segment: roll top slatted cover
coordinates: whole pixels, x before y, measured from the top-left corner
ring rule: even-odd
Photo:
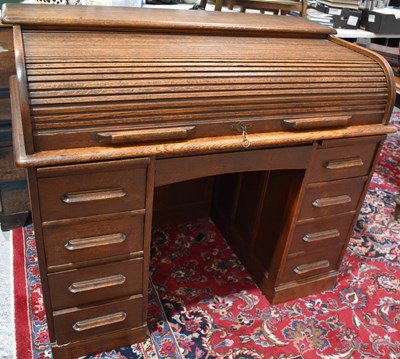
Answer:
[[[138,9],[111,9],[115,17],[120,14],[120,21],[112,21],[104,9],[46,7],[53,13],[43,12],[47,18],[41,18],[35,6],[35,16],[27,15],[29,6],[5,7],[2,21],[21,24],[24,56],[22,65],[25,73],[31,126],[35,151],[94,146],[99,145],[97,134],[101,131],[123,131],[184,126],[192,126],[191,137],[208,137],[235,134],[234,124],[240,122],[249,126],[253,132],[290,131],[283,126],[283,120],[324,119],[328,120],[344,116],[348,118],[347,125],[374,124],[384,123],[387,119],[392,96],[387,72],[381,62],[363,50],[357,51],[329,37],[332,30],[295,17],[276,17],[264,15],[234,14]]]

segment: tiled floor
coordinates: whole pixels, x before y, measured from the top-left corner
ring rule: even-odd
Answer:
[[[12,255],[11,232],[0,232],[0,359],[15,359],[15,339],[13,335],[14,331],[13,310],[13,304],[11,288],[12,280],[11,261]]]

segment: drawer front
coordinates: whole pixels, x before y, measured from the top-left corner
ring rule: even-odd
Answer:
[[[324,246],[330,246],[336,244],[340,244],[346,241],[348,234],[351,229],[350,226],[354,217],[354,213],[346,213],[346,214],[324,217],[314,221],[303,224],[298,224],[294,232],[292,242],[289,251],[290,254],[313,251],[320,249]]]
[[[100,265],[50,274],[48,276],[51,300],[53,309],[58,309],[86,304],[93,302],[106,300],[139,293],[142,293],[143,287],[143,258],[138,258],[125,261],[118,262]]]
[[[44,226],[43,229],[47,266],[50,268],[54,266],[65,265],[69,265],[72,267],[76,263],[99,259],[141,251],[143,250],[143,230],[144,216],[133,212],[125,212],[104,216],[96,222],[97,217],[92,217],[67,223],[59,222],[53,222],[51,226]]]
[[[367,177],[360,177],[353,179],[349,179],[331,182],[311,184],[307,186],[299,216],[300,220],[304,219],[315,218],[342,213],[348,212],[356,209],[365,185],[366,183]]]
[[[313,162],[309,179],[310,182],[317,182],[329,180],[334,180],[344,178],[356,177],[366,175],[369,173],[373,159],[374,159],[377,147],[377,142],[352,146],[348,146],[320,149],[316,151],[315,157]]]
[[[144,208],[145,202],[146,168],[130,168],[128,160],[126,167],[120,166],[117,167],[105,165],[96,172],[88,172],[91,168],[84,165],[80,166],[80,170],[69,173],[69,171],[60,171],[61,175],[50,177],[38,178],[38,186],[40,199],[42,220],[47,221],[69,218],[74,218],[125,211]]]
[[[112,332],[128,328],[133,328],[138,327],[144,324],[142,320],[143,304],[143,296],[135,296],[126,300],[114,302],[92,307],[81,309],[76,308],[69,310],[53,312],[54,324],[57,341],[57,344],[64,344],[93,336]]]
[[[329,247],[316,252],[312,252],[286,260],[285,267],[280,281],[280,283],[284,283],[303,279],[328,272],[337,269],[339,258],[343,247]]]

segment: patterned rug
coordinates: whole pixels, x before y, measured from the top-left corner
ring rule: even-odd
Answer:
[[[155,230],[153,234],[148,319],[149,338],[145,342],[88,357],[109,359],[164,358],[287,359],[400,358],[400,223],[393,219],[394,206],[393,193],[400,190],[400,113],[392,115],[392,122],[399,130],[388,137],[340,270],[339,278],[335,288],[315,295],[273,306],[265,299],[212,222],[207,220]],[[19,302],[16,311],[17,337],[19,344],[18,359],[51,358],[36,255],[33,229],[29,227],[24,230],[25,266],[15,265],[16,290]],[[29,316],[24,321],[24,302]],[[25,274],[29,291],[24,291]],[[15,245],[20,242],[15,234]]]

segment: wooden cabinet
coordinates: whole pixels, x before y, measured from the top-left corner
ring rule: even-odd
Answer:
[[[392,71],[378,55],[330,36],[335,31],[299,18],[243,14],[169,11],[165,10],[9,5],[4,6],[3,22],[14,25],[17,74],[11,81],[12,115],[16,163],[27,170],[49,333],[55,358],[76,357],[145,340],[146,332],[148,273],[151,225],[194,216],[211,216],[271,303],[277,303],[330,288],[335,284],[341,259],[365,194],[385,134],[395,131],[388,123],[395,95]]]
[[[324,276],[328,279],[337,274],[342,256],[352,232],[356,218],[369,183],[369,179],[372,174],[372,168],[377,156],[384,137],[378,136],[344,140],[325,140],[316,146],[313,158],[308,170],[309,174],[306,178],[305,190],[294,229],[288,239],[289,247],[287,259],[277,279],[283,289],[291,282],[296,283],[301,287],[301,282],[308,279],[319,282]]]
[[[35,192],[37,198],[33,205],[35,232],[38,243],[41,277],[44,289],[49,327],[57,342],[53,349],[55,355],[63,356],[65,352],[72,353],[80,344],[74,344],[69,348],[65,348],[61,345],[111,331],[120,333],[123,341],[130,335],[125,331],[135,325],[135,337],[144,338],[147,302],[148,262],[148,248],[145,244],[145,237],[149,243],[149,227],[145,230],[145,222],[151,220],[147,213],[152,204],[148,198],[148,189],[152,194],[153,188],[147,185],[150,159],[146,158],[133,159],[51,167],[42,167],[29,172],[31,191]]]

